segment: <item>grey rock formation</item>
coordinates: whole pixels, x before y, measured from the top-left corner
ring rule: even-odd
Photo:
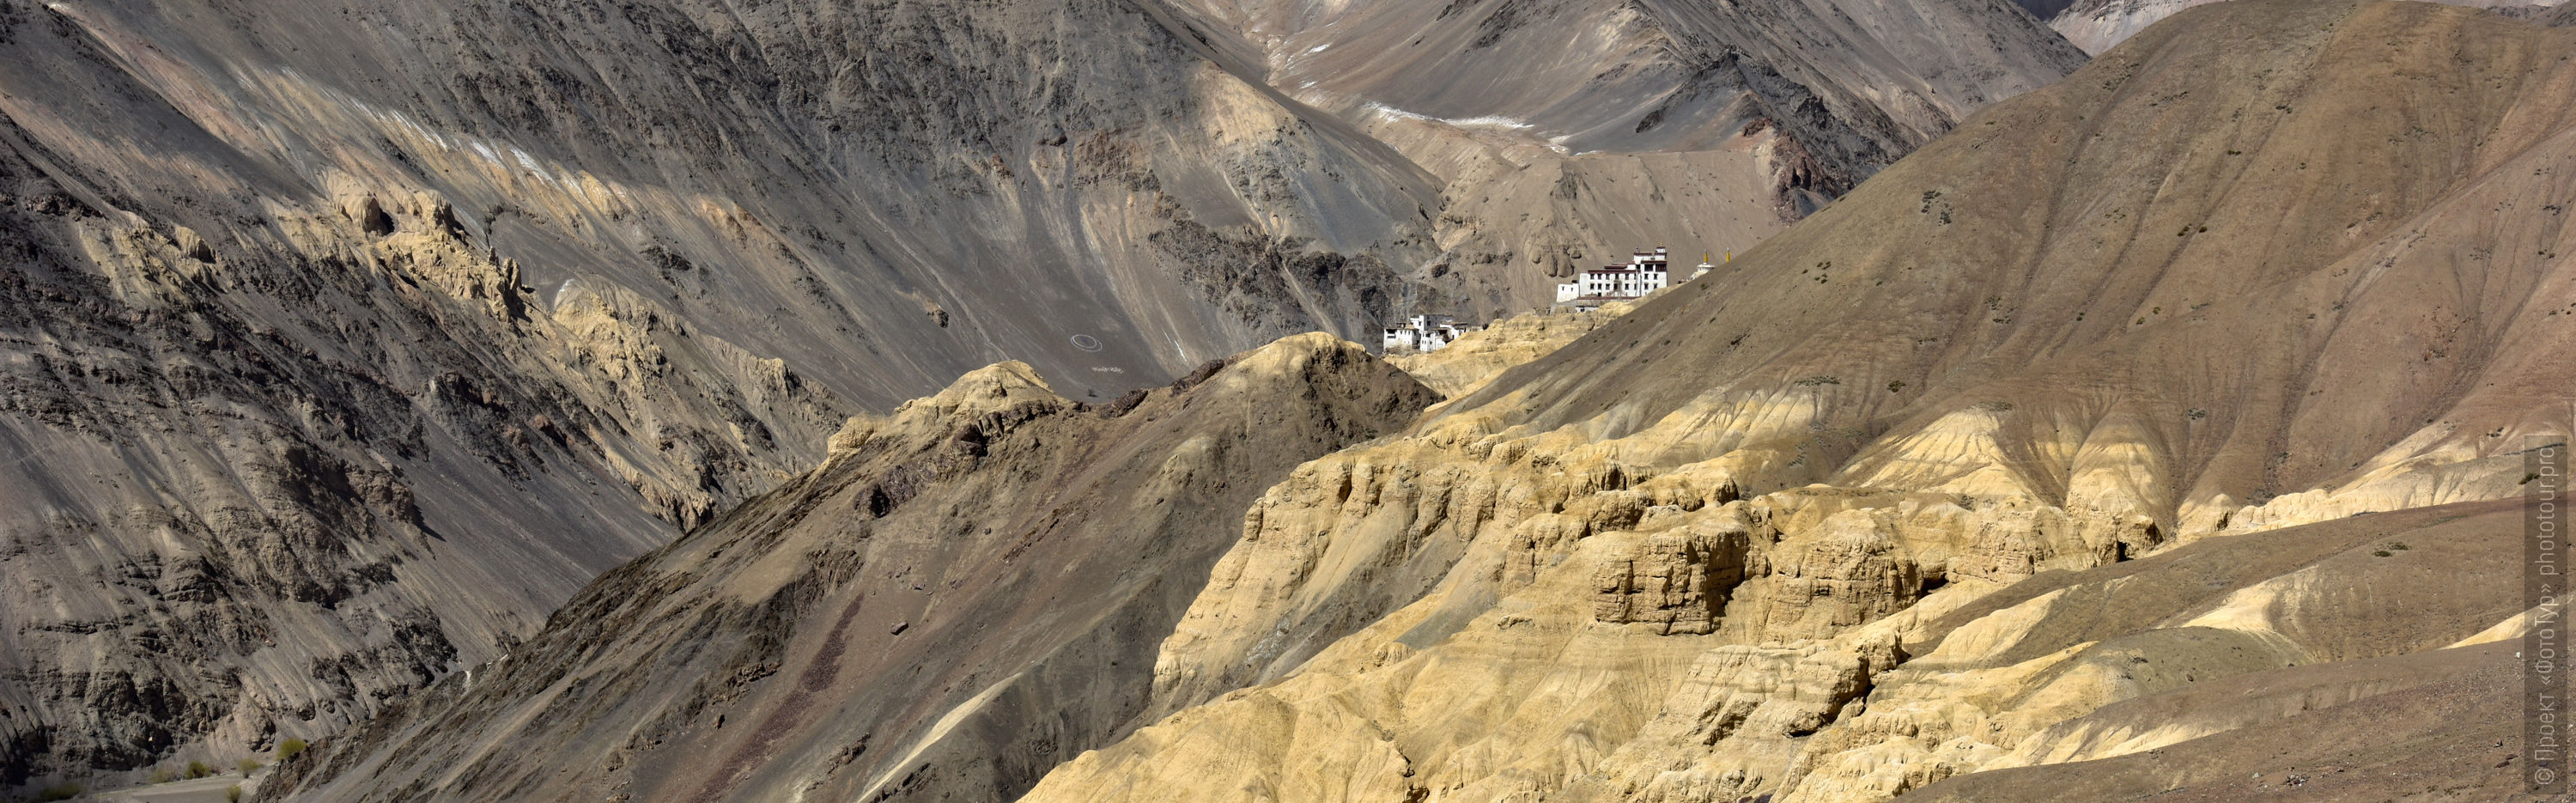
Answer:
[[[652,303],[623,293],[591,293],[548,314],[521,284],[513,266],[456,237],[451,206],[433,197],[353,204],[359,215],[284,210],[256,218],[161,206],[191,226],[147,221],[125,207],[131,195],[80,180],[12,125],[0,127],[0,243],[10,260],[0,279],[0,488],[0,571],[5,573],[0,782],[193,757],[224,761],[281,738],[319,735],[366,716],[390,698],[506,646],[587,577],[772,482],[772,474],[819,450],[793,435],[833,425],[846,405],[773,360],[758,360],[717,338],[684,338]],[[196,232],[226,231],[218,246]]]

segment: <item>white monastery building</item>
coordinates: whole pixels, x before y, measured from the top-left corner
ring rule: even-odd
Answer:
[[[1658,246],[1649,251],[1635,251],[1629,263],[1584,271],[1575,282],[1557,284],[1556,305],[1559,309],[1589,310],[1605,302],[1637,299],[1672,285],[1668,247]],[[1451,315],[1415,315],[1403,324],[1382,329],[1382,352],[1394,353],[1399,349],[1421,352],[1437,351],[1480,327],[1457,324]],[[1706,257],[1683,282],[1708,274],[1715,266]]]
[[[1658,246],[1651,251],[1636,251],[1628,265],[1614,265],[1585,271],[1574,282],[1558,284],[1556,300],[1559,305],[1597,306],[1601,301],[1637,299],[1671,284],[1667,247]],[[1690,278],[1696,278],[1714,267],[1704,259]]]
[[[1467,332],[1476,331],[1479,327],[1457,325],[1453,316],[1435,315],[1416,315],[1403,325],[1383,329],[1383,350],[1389,352],[1401,347],[1420,352],[1431,352],[1446,346]]]

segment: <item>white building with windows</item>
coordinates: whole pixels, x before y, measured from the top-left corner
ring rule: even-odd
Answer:
[[[1561,304],[1636,299],[1669,285],[1668,248],[1659,246],[1650,251],[1633,252],[1630,264],[1609,266],[1585,271],[1574,282],[1558,284],[1557,302]]]
[[[1404,324],[1383,329],[1383,351],[1392,352],[1399,347],[1419,352],[1431,352],[1446,346],[1467,332],[1476,331],[1479,327],[1457,325],[1453,316],[1431,315],[1415,315]]]

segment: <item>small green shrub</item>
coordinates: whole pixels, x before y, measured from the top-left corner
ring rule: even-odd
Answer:
[[[214,769],[202,761],[192,760],[187,765],[185,777],[191,779],[198,779],[208,777],[216,774]]]
[[[299,738],[289,738],[280,744],[276,751],[277,760],[281,762],[289,760],[307,749],[308,745],[306,741]]]
[[[239,803],[242,797],[242,788],[238,783],[227,788],[226,799],[227,803]]]
[[[246,757],[240,760],[237,764],[237,768],[242,775],[246,777],[262,767],[262,763],[255,759]]]
[[[154,784],[160,784],[169,782],[175,779],[174,773],[166,767],[156,766],[148,776],[148,782]]]
[[[2401,541],[2391,542],[2386,548],[2393,550],[2402,551],[2410,549],[2409,545]]]
[[[2384,549],[2374,550],[2372,554],[2378,557],[2390,557],[2393,553]]]
[[[44,787],[35,799],[44,802],[68,800],[78,796],[87,790],[80,784],[67,782]]]
[[[1839,378],[1832,375],[1816,375],[1794,380],[1793,385],[1812,387],[1832,384],[1836,385],[1840,384]]]

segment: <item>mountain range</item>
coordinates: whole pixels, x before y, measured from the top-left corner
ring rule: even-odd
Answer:
[[[2112,798],[2486,800],[2520,793],[2520,547],[2540,455],[2565,449],[2576,308],[2566,208],[2576,201],[2576,41],[2560,9],[2375,2],[1320,0],[887,0],[856,4],[454,0],[320,11],[241,0],[0,2],[0,541],[0,785],[118,784],[312,741],[248,790],[257,800],[1832,801]],[[1544,310],[1559,280],[1648,244],[1712,254],[1707,276],[1589,313]],[[1437,352],[1374,354],[1380,327],[1422,312],[1491,323]]]
[[[322,9],[229,0],[8,1],[0,13],[0,238],[11,257],[0,288],[0,477],[0,563],[15,581],[0,599],[0,782],[23,785],[230,755],[343,730],[436,680],[510,653],[586,582],[803,475],[847,420],[944,387],[978,366],[1015,359],[1072,403],[1099,406],[1284,336],[1318,329],[1358,339],[1413,311],[1481,315],[1546,303],[1557,274],[1647,241],[1720,250],[1754,243],[1938,134],[1978,105],[2056,80],[2082,57],[2028,17],[1994,1],[1906,4],[1934,28],[1853,26],[1876,4],[1815,2],[1783,16],[1682,5],[1463,3],[1427,19],[1401,3],[1296,7],[1087,0],[1050,6],[927,0],[850,5],[478,0]],[[1553,94],[1495,91],[1435,104],[1401,90],[1404,75],[1468,76],[1539,47],[1570,25],[1606,33],[1574,47]],[[1400,22],[1424,43],[1398,63],[1297,66],[1273,35],[1287,27],[1348,54],[1400,45],[1356,35]],[[1819,59],[1816,42],[1857,55]]]
[[[1007,422],[960,397],[1061,410],[1063,397],[1005,363],[881,421],[861,418],[813,473],[595,584],[533,641],[545,649],[445,680],[289,771],[287,799],[742,799],[1841,801],[2125,797],[2482,800],[2518,793],[2514,640],[2530,625],[2516,579],[2532,450],[2563,447],[2572,428],[2563,366],[2576,352],[2576,277],[2564,264],[2576,38],[2492,12],[2423,4],[2240,0],[2176,13],[2051,85],[1986,108],[1711,274],[1622,309],[1509,319],[1439,352],[1395,359],[1446,398],[1433,403],[1356,348],[1314,335],[1282,340],[1143,397],[1131,411],[1174,426],[1066,442],[1044,423],[966,438],[928,416]],[[1104,531],[1026,522],[1015,463],[936,461],[940,442],[1031,455],[1126,448],[1163,468],[1032,481],[1064,492],[1168,500],[1169,444],[1198,420],[1153,404],[1223,411],[1236,373],[1297,376],[1323,394],[1262,390],[1275,417],[1365,406],[1367,434],[1320,440],[1260,491],[1184,515],[1207,522],[1165,548],[1136,549],[1173,507],[1087,502]],[[804,591],[794,581],[903,551],[895,569]],[[781,641],[747,669],[700,633]],[[1041,565],[1088,581],[1023,580],[1016,562],[1044,548],[1070,551]],[[1080,625],[1014,626],[1036,598]],[[869,522],[944,516],[900,528],[939,547],[907,547]],[[1002,501],[1009,513],[935,502],[955,494]],[[695,623],[779,610],[756,628]],[[906,667],[926,642],[948,657]]]

